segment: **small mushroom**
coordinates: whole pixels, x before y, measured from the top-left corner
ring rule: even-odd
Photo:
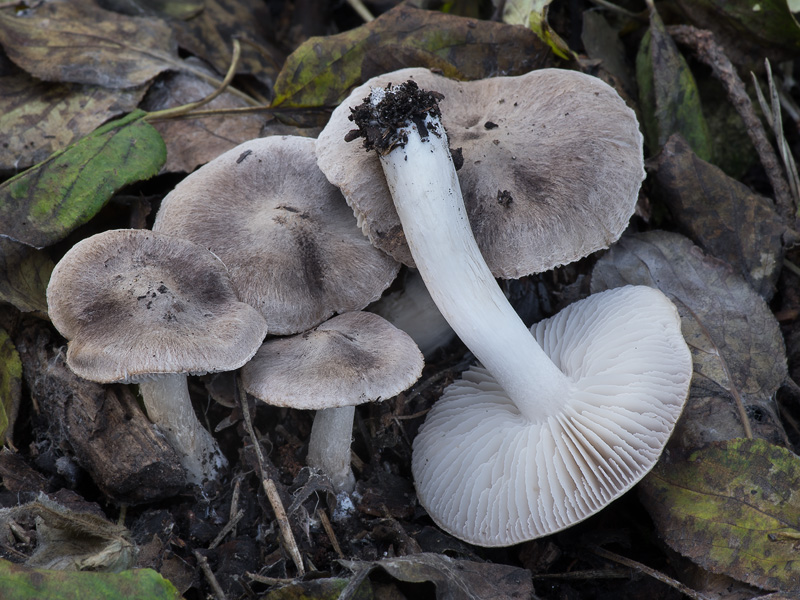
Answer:
[[[314,140],[295,136],[278,136],[248,141],[221,155],[182,180],[162,201],[153,229],[190,240],[211,250],[226,266],[240,299],[258,309],[267,321],[271,335],[286,335],[301,332],[320,323],[334,314],[361,309],[379,297],[397,275],[399,264],[372,246],[362,234],[341,193],[327,181],[316,165]]]
[[[633,316],[639,312],[658,324],[643,358],[631,357],[630,343],[637,331],[625,328],[618,317],[610,318],[612,294],[586,304],[600,307],[583,316],[576,308],[553,320],[551,337],[582,338],[586,345],[565,348],[578,370],[557,354],[549,356],[504,297],[473,236],[437,103],[440,93],[423,91],[411,80],[396,87],[377,87],[352,114],[367,147],[375,149],[413,258],[433,299],[454,330],[487,370],[475,384],[476,396],[458,406],[465,422],[436,417],[454,403],[446,401],[438,413],[431,412],[414,447],[413,467],[419,498],[436,522],[458,537],[480,545],[508,545],[555,531],[599,509],[642,477],[657,459],[686,399],[692,371],[691,357],[680,332],[680,320],[669,300],[656,290],[635,288],[625,296],[627,319],[642,324]],[[578,196],[557,202],[556,219],[546,218],[531,227],[560,248],[560,260],[569,255],[558,236],[577,230],[567,222],[596,223],[604,232],[601,239],[616,239],[633,209],[642,172],[641,135],[629,131],[636,118],[610,87],[584,76],[558,76],[564,87],[557,90],[563,111],[581,110],[573,119],[582,124],[582,113],[595,113],[610,120],[592,119],[601,138],[586,142],[588,157],[575,147],[574,161],[588,165],[586,178],[602,188],[594,173],[623,174],[626,217],[614,226],[605,219],[605,211],[617,213],[619,197],[578,187]],[[588,398],[582,391],[581,363],[588,346],[606,351]],[[591,423],[591,411],[621,402],[621,413],[636,413],[658,426],[656,435],[632,418],[615,425],[599,410],[599,423]],[[520,423],[532,424],[523,434],[511,436],[508,421],[480,396],[485,391],[502,391],[507,411]],[[516,464],[526,452],[555,452],[559,444],[576,447],[579,457],[537,464],[529,459],[523,468]],[[620,359],[615,375],[632,384],[652,371],[661,387],[635,386],[631,397],[617,397],[620,387],[604,377]],[[473,438],[460,432],[474,428],[477,421],[493,433],[477,436],[477,446],[487,446],[489,436],[501,444],[508,439],[516,452],[504,453],[472,449]],[[520,447],[527,440],[536,442],[536,424],[550,420],[562,427],[553,431],[549,445]],[[539,502],[549,506],[562,501],[572,504],[557,517],[544,518],[535,508]],[[523,492],[497,497],[492,491],[521,474]],[[569,498],[571,478],[579,488],[593,490],[588,499]],[[572,260],[595,246],[573,239]],[[625,332],[610,344],[606,323]],[[579,334],[567,334],[565,328],[574,315]],[[452,463],[457,465],[455,476],[444,477]],[[534,196],[528,204],[550,204]],[[605,156],[596,154],[597,147],[606,147]],[[446,438],[453,443],[441,445],[435,439]],[[564,120],[569,140],[575,135]],[[653,317],[647,311],[652,305],[658,312]],[[557,234],[546,233],[544,227],[553,227]],[[569,411],[574,397],[578,407]],[[590,133],[581,126],[584,139]]]
[[[102,383],[138,383],[149,418],[156,424],[179,455],[190,483],[200,484],[217,479],[226,461],[212,435],[198,423],[187,388],[187,375],[238,369],[256,353],[267,332],[266,322],[257,311],[237,298],[223,264],[213,254],[189,241],[145,230],[112,230],[86,238],[72,247],[55,267],[47,289],[48,311],[53,324],[68,341],[67,364],[79,377]]]
[[[423,366],[423,357],[411,338],[379,316],[368,312],[350,312],[332,318],[312,330],[291,337],[275,338],[266,341],[256,355],[242,370],[242,382],[247,392],[269,404],[300,409],[316,409],[308,451],[308,464],[327,474],[337,492],[352,492],[355,481],[350,465],[350,446],[355,406],[366,402],[379,401],[392,397],[411,386],[420,376]]]

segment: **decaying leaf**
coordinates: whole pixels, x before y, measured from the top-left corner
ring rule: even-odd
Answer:
[[[772,298],[783,261],[783,236],[786,231],[786,226],[770,200],[751,191],[747,186],[728,176],[719,168],[699,158],[678,133],[669,138],[658,158],[655,171],[656,192],[669,208],[680,227],[692,240],[708,252],[732,265],[765,300]]]
[[[414,583],[432,582],[436,589],[436,600],[449,600],[454,599],[473,600],[530,599],[533,593],[532,576],[528,570],[506,565],[453,559],[445,555],[432,553],[421,553],[412,555],[372,562],[352,561],[339,561],[345,566],[354,572],[356,581],[377,569],[381,569],[397,580]]]
[[[640,485],[639,489],[665,541],[674,549],[710,571],[727,575],[765,589],[800,595],[800,562],[797,558],[800,541],[800,490],[797,485],[800,475],[800,457],[785,449],[761,440],[734,439],[712,444],[691,454],[687,459],[659,464]]]
[[[148,16],[169,17],[177,19],[189,19],[198,15],[204,8],[205,0],[98,0],[98,4],[105,9],[133,16]]]
[[[118,572],[133,567],[136,555],[136,548],[126,528],[112,523],[91,511],[67,508],[41,492],[37,499],[26,504],[0,510],[0,524],[5,524],[10,520],[35,519],[37,532],[37,547],[26,563],[28,566],[60,570],[87,570],[107,572]]]
[[[591,291],[595,292],[628,284],[646,285],[660,289],[675,303],[682,318],[682,332],[693,354],[694,372],[689,399],[668,446],[681,452],[694,450],[710,442],[747,436],[744,421],[749,422],[753,435],[777,444],[784,443],[785,438],[773,397],[787,373],[784,343],[775,318],[763,299],[726,263],[705,254],[688,239],[677,233],[653,231],[624,237],[598,261],[592,274]]]
[[[48,246],[63,238],[69,233],[92,218],[117,190],[130,183],[149,178],[157,174],[166,159],[164,143],[157,131],[143,120],[144,111],[136,111],[123,118],[109,123],[43,162],[0,184],[0,234],[37,248]]]
[[[46,289],[54,264],[47,254],[43,252],[0,235],[0,301],[10,303],[23,312],[31,312],[43,315],[47,314]]]
[[[11,60],[27,72],[42,80],[97,85],[113,88],[128,88],[142,85],[163,71],[180,67],[176,44],[166,23],[158,19],[131,17],[104,10],[89,0],[72,0],[68,2],[44,2],[24,11],[0,10],[0,42]]]
[[[713,31],[717,40],[724,46],[726,53],[733,62],[742,67],[745,73],[751,70],[763,68],[764,57],[775,63],[782,62],[800,55],[800,26],[791,12],[787,0],[760,0],[756,2],[749,0],[678,0],[677,4],[693,24],[701,28]]]
[[[636,87],[632,71],[626,60],[625,49],[617,30],[611,26],[600,11],[592,10],[586,10],[583,14],[583,25],[581,38],[588,56],[593,59],[600,60],[600,68],[611,75],[626,94],[635,96]]]
[[[576,58],[576,56],[567,43],[552,29],[547,20],[547,14],[552,0],[506,0],[503,6],[502,19],[504,23],[529,27],[542,40],[548,45],[557,56],[566,59]]]
[[[11,339],[6,331],[0,328],[0,446],[4,443],[5,439],[10,438],[10,429],[14,423],[21,398],[22,368],[21,360]]]
[[[12,172],[25,169],[44,160],[54,152],[62,149],[86,135],[107,121],[135,109],[145,92],[143,87],[124,90],[112,90],[104,87],[73,84],[51,84],[40,81],[14,67],[12,73],[5,75],[0,74],[0,129],[3,133],[3,142],[0,146],[0,170]]]
[[[333,36],[310,38],[289,56],[276,81],[274,106],[295,107],[335,106],[343,100],[350,88],[376,75],[407,67],[424,67],[440,70],[445,76],[463,80],[479,79],[500,75],[517,75],[551,64],[552,57],[547,46],[529,30],[515,26],[454,16],[415,8],[401,4],[361,27]]]
[[[650,28],[642,40],[636,59],[636,73],[644,133],[651,154],[655,155],[673,133],[680,133],[688,142],[696,154],[704,160],[712,160],[712,151],[707,124],[703,116],[701,103],[695,80],[686,62],[672,39],[666,32],[663,21],[656,11],[652,9],[650,17]]]
[[[275,38],[271,28],[271,18],[268,7],[265,3],[259,0],[205,0],[203,10],[196,16],[190,20],[174,23],[175,33],[180,46],[208,62],[221,74],[225,74],[231,62],[232,42],[234,38],[246,40],[242,45],[242,54],[237,67],[237,73],[245,73],[255,76],[265,84],[272,85],[285,56],[268,41]]]
[[[168,172],[191,172],[198,166],[204,164],[237,145],[251,139],[259,137],[266,120],[258,114],[242,115],[228,114],[198,118],[155,121],[152,126],[161,134],[167,148],[167,158],[164,170]],[[183,105],[202,99],[214,90],[214,86],[191,74],[183,73],[173,73],[153,84],[142,106],[148,112]],[[205,105],[203,109],[220,109],[244,107],[247,103],[230,93],[224,93]]]
[[[69,572],[26,567],[0,559],[0,588],[4,600],[71,600],[79,598],[96,600],[118,598],[146,598],[150,600],[179,600],[180,596],[174,586],[155,571],[150,569],[141,569],[125,571],[119,573]]]

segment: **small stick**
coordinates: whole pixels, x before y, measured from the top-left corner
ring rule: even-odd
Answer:
[[[692,589],[680,582],[662,573],[643,564],[598,547],[594,547],[592,551],[597,555],[612,561],[634,569],[668,585],[679,591],[694,600],[710,600],[709,597]]]
[[[207,558],[195,549],[193,552],[198,562],[198,565],[203,572],[217,599],[220,600],[226,600],[226,596],[215,576],[208,563]]]
[[[328,537],[338,557],[342,559],[345,558],[326,512],[322,508],[318,508],[317,514]]]
[[[235,480],[234,488],[232,494],[230,511],[229,512],[229,519],[234,520],[236,514],[241,512],[238,507],[239,498],[240,494],[241,483],[242,479],[241,476],[237,476]],[[234,538],[236,535],[236,524],[234,524],[232,531]]]
[[[262,482],[268,500],[274,512],[285,547],[295,564],[299,575],[303,575],[305,571],[300,553],[280,496],[274,482],[267,474],[264,467],[264,460],[258,440],[255,435],[245,393],[242,386],[238,386],[240,402],[242,409],[244,423],[253,443],[259,465]]]
[[[254,573],[249,572],[245,572],[245,575],[253,581],[269,585],[273,585],[291,583],[295,580],[292,579],[268,577]]]
[[[213,549],[220,544],[225,537],[233,530],[244,515],[244,509],[238,511],[234,517],[229,520],[209,546],[209,550]]]

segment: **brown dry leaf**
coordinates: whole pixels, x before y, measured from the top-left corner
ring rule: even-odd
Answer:
[[[167,146],[167,161],[163,170],[169,172],[191,172],[198,166],[204,164],[240,143],[260,136],[266,121],[261,115],[229,115],[160,121],[154,121],[153,125],[163,138]],[[211,93],[215,87],[190,74],[174,73],[155,83],[151,88],[142,106],[145,110],[153,111],[185,104],[201,99]],[[247,106],[244,101],[230,93],[225,93],[203,106],[203,110],[233,108]]]
[[[149,81],[165,70],[182,68],[170,27],[164,21],[153,18],[129,17],[101,9],[89,0],[72,0],[68,2],[45,2],[23,11],[0,10],[0,42],[11,60],[30,74],[42,80],[97,85],[112,88],[127,88],[139,86]]]
[[[142,98],[145,91],[144,87],[116,90],[96,86],[73,84],[51,84],[40,81],[13,66],[6,70],[0,69],[0,129],[3,133],[3,142],[0,146],[0,171],[13,171],[22,170],[43,161],[53,153],[64,148],[91,132],[105,122],[134,109]]]
[[[241,56],[237,68],[237,73],[244,73],[253,75],[271,87],[285,58],[284,54],[268,42],[275,37],[270,25],[271,17],[267,6],[262,0],[206,0],[203,10],[196,16],[189,20],[172,23],[180,46],[208,62],[222,75],[226,72],[230,64],[233,38],[243,39]]]
[[[710,442],[744,437],[743,416],[736,398],[740,398],[754,435],[779,445],[785,443],[785,434],[781,426],[773,396],[787,374],[784,344],[774,315],[761,297],[726,263],[705,254],[688,239],[677,233],[653,231],[642,234],[625,236],[598,261],[592,274],[591,291],[596,292],[629,284],[646,285],[660,289],[675,303],[682,318],[682,330],[693,356],[694,372],[689,399],[670,442],[673,450],[690,451]]]
[[[655,173],[658,194],[670,210],[683,232],[708,252],[732,265],[762,297],[768,300],[773,296],[783,260],[783,236],[787,229],[770,200],[751,191],[747,186],[728,176],[719,168],[699,158],[679,134],[671,136],[657,159]]]

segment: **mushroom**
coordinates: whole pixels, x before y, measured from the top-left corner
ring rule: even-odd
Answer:
[[[644,286],[628,286],[596,294],[572,304],[553,317],[535,324],[531,330],[544,353],[566,377],[558,403],[547,403],[534,386],[529,393],[530,401],[544,400],[534,411],[523,412],[486,369],[474,366],[446,390],[428,414],[413,444],[412,470],[420,502],[438,525],[460,539],[482,546],[506,546],[554,533],[589,517],[631,488],[654,466],[681,413],[688,391],[692,368],[691,357],[680,330],[680,319],[674,306],[660,291]]]
[[[316,325],[336,313],[359,310],[378,298],[394,279],[399,269],[399,264],[372,246],[360,232],[352,213],[336,187],[328,183],[316,165],[314,140],[295,136],[278,136],[248,141],[223,154],[185,178],[164,198],[152,229],[190,240],[211,250],[226,266],[240,299],[257,308],[267,321],[271,334],[284,335],[298,333]]]
[[[464,161],[457,174],[470,224],[485,259],[495,277],[517,278],[566,264],[605,248],[619,238],[635,208],[640,184],[645,175],[642,158],[642,138],[635,115],[611,87],[594,77],[568,70],[542,69],[517,77],[501,77],[469,82],[456,81],[414,67],[375,77],[356,89],[337,107],[317,140],[318,165],[332,183],[341,189],[373,244],[409,267],[415,263],[378,158],[355,144],[342,144],[342,140],[353,127],[349,112],[375,88],[412,79],[419,87],[445,96],[440,102],[443,123],[452,147],[459,149]]]
[[[254,355],[267,333],[266,323],[257,311],[237,298],[223,264],[212,253],[186,240],[145,230],[111,230],[86,238],[72,247],[55,267],[47,289],[48,311],[53,324],[68,341],[67,364],[80,377],[102,383],[138,383],[149,419],[158,426],[180,457],[189,483],[200,484],[216,479],[227,463],[212,435],[197,420],[188,391],[186,375],[238,369]]]
[[[504,297],[473,236],[437,103],[442,94],[419,90],[414,79],[395,87],[373,88],[369,97],[351,112],[367,147],[376,149],[409,249],[435,303],[459,336],[485,367],[478,378],[468,373],[459,385],[475,385],[479,402],[461,402],[464,423],[436,417],[454,403],[446,397],[430,414],[414,444],[413,468],[419,499],[436,522],[455,536],[480,545],[507,545],[556,531],[574,521],[561,516],[543,519],[536,506],[573,501],[576,505],[562,512],[584,518],[600,508],[641,478],[657,459],[687,397],[692,365],[675,309],[659,291],[634,289],[627,301],[628,317],[657,305],[658,347],[647,351],[648,363],[624,361],[619,367],[623,381],[634,382],[652,367],[664,388],[654,392],[642,386],[628,398],[622,398],[622,412],[639,413],[644,421],[658,422],[658,434],[649,432],[632,418],[621,424],[586,421],[590,406],[606,407],[617,401],[618,387],[607,380],[594,384],[592,405],[583,394],[582,381],[557,357],[549,357]],[[606,244],[618,237],[632,211],[642,176],[642,142],[634,115],[610,87],[593,78],[576,73],[554,70],[536,77],[541,86],[557,95],[560,117],[546,127],[558,126],[570,155],[556,145],[557,155],[569,160],[561,166],[568,174],[555,176],[557,183],[568,177],[582,179],[573,197],[527,196],[513,191],[513,204],[530,208],[519,213],[540,219],[532,224],[516,224],[508,229],[531,231],[552,245],[542,250],[547,259],[533,256],[527,262],[542,265],[565,263],[593,250],[601,241],[589,231],[597,225]],[[468,444],[487,445],[487,436],[458,438],[458,445],[445,447],[430,440],[456,436],[482,422],[500,442],[512,438],[480,396],[482,389],[502,390],[507,411],[521,423],[532,424],[554,421],[564,429],[553,431],[550,447],[519,449],[524,439],[537,439],[533,426],[514,440],[516,455],[474,451]],[[611,295],[588,303],[601,306],[581,325],[579,336],[592,346],[592,335],[602,332]],[[555,452],[559,445],[575,447],[579,455],[538,468],[530,459],[521,467],[512,463],[522,455]],[[493,494],[493,487],[502,485],[522,471],[524,493]],[[618,356],[628,358],[627,333],[596,371],[608,370]],[[581,502],[567,496],[571,478],[577,487],[593,489],[596,497]],[[537,182],[551,193],[562,184],[543,184],[535,165],[526,165],[530,172],[516,177]],[[575,309],[553,320],[555,335],[563,333]],[[575,239],[570,249],[561,238],[580,231],[595,240]],[[585,188],[606,183],[596,175],[605,172],[612,193]],[[523,103],[517,87],[512,85],[504,101]],[[576,164],[588,167],[585,176],[567,168]],[[565,423],[577,413],[580,423],[572,429]],[[455,463],[458,477],[443,477]],[[577,346],[570,350],[575,357],[587,351]],[[575,413],[563,410],[576,401]],[[524,250],[537,254],[532,242]],[[500,90],[504,82],[498,81],[490,85]],[[659,369],[674,359],[676,366]],[[622,219],[619,204],[628,208]]]
[[[242,370],[242,384],[248,393],[272,405],[303,409],[316,409],[309,445],[308,464],[327,474],[337,492],[353,492],[355,481],[350,465],[350,446],[355,406],[366,402],[383,400],[394,396],[411,386],[421,375],[423,359],[419,349],[409,336],[379,316],[368,312],[350,312],[332,318],[312,330],[291,337],[275,338],[266,341],[256,355]]]

